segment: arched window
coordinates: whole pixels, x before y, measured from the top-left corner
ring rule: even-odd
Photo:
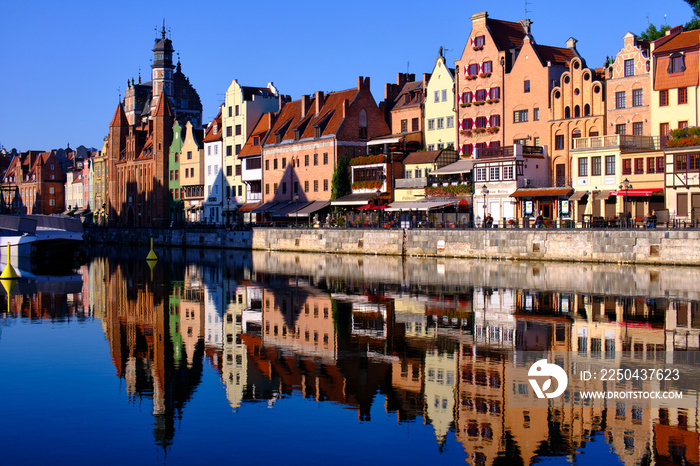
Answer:
[[[565,108],[565,119],[567,119],[571,118],[571,114],[570,107],[568,106],[566,107]]]
[[[367,138],[367,115],[365,109],[361,109],[359,115],[359,139],[362,140],[366,140]]]
[[[584,109],[584,116],[587,117],[591,115],[590,109],[590,105],[589,104],[585,104]]]
[[[580,111],[580,106],[578,105],[576,105],[574,109],[574,116],[575,118],[579,118],[581,116]]]

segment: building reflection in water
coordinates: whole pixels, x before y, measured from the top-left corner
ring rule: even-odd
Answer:
[[[526,366],[515,361],[521,350],[557,356],[556,362],[571,371],[578,367],[618,368],[651,362],[673,365],[680,356],[700,349],[700,294],[695,269],[675,271],[676,281],[662,282],[668,272],[657,268],[547,264],[511,264],[482,262],[255,253],[244,259],[246,266],[201,256],[163,262],[150,271],[144,260],[95,258],[81,270],[84,284],[80,293],[59,298],[41,293],[30,299],[14,295],[13,313],[46,318],[46,309],[59,308],[58,315],[81,310],[102,320],[118,376],[124,379],[130,399],[152,398],[155,440],[165,447],[173,441],[176,423],[201,380],[205,362],[220,373],[231,408],[236,412],[247,403],[267,403],[271,408],[293,394],[354,408],[360,421],[370,421],[373,406],[381,402],[386,413],[395,413],[397,422],[427,422],[433,427],[437,449],[455,440],[461,444],[468,464],[530,464],[538,458],[562,456],[571,460],[593,439],[602,436],[620,461],[628,465],[670,462],[698,463],[698,377],[683,381],[684,399],[670,401],[582,400],[579,396],[554,398],[546,409],[508,408],[512,397],[534,397],[529,385]],[[616,387],[637,390],[673,389],[666,383],[633,381]],[[610,385],[570,379],[572,394],[579,390],[610,389]]]

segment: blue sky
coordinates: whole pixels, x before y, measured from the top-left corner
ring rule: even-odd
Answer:
[[[626,32],[640,33],[651,23],[675,25],[686,23],[692,16],[691,8],[682,0],[625,2],[593,0],[581,3],[546,0],[483,2],[466,1],[434,2],[407,0],[400,2],[373,1],[337,2],[318,1],[216,2],[145,1],[137,3],[81,1],[0,1],[1,34],[0,47],[0,146],[22,150],[47,150],[60,147],[83,145],[100,149],[110,121],[128,79],[137,78],[140,70],[143,81],[149,80],[153,42],[164,18],[182,67],[202,99],[205,121],[213,119],[232,79],[249,86],[264,86],[270,81],[294,100],[318,90],[328,92],[356,87],[358,76],[369,76],[375,100],[382,101],[385,82],[395,82],[397,72],[431,73],[440,45],[446,49],[445,56],[452,65],[461,54],[471,28],[470,15],[486,10],[492,18],[517,21],[527,16],[533,21],[533,35],[538,43],[564,47],[569,36],[578,39],[578,49],[590,67],[601,67],[606,56],[616,54]]]

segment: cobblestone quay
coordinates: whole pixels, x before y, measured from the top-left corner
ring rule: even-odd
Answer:
[[[512,229],[496,230],[388,229],[355,229],[255,228],[251,231],[231,231],[215,228],[151,229],[87,228],[86,239],[95,242],[137,244],[147,244],[152,237],[156,247],[171,246],[305,252],[439,257],[484,258],[493,259],[654,264],[681,265],[700,265],[700,230],[669,230],[659,229],[603,230]]]

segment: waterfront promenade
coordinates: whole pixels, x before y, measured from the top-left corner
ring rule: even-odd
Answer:
[[[147,245],[152,237],[156,247],[189,247],[325,253],[431,257],[450,257],[513,260],[526,260],[675,265],[700,265],[700,230],[694,229],[424,229],[374,229],[314,228],[253,228],[244,232],[218,228],[160,229],[150,228],[87,228],[86,235],[87,242],[133,244]]]

